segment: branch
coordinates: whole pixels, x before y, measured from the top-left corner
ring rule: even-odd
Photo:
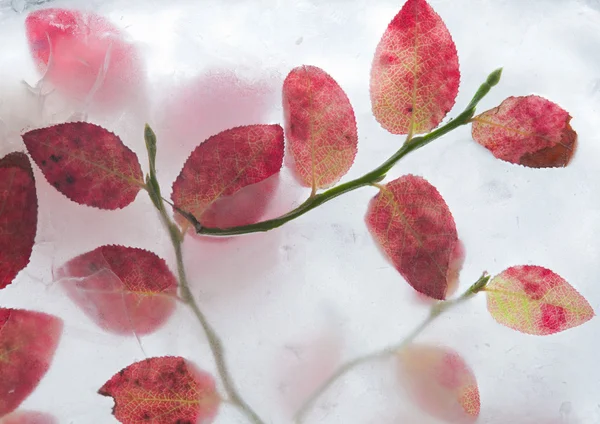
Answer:
[[[439,128],[423,136],[416,136],[404,143],[402,147],[380,166],[361,177],[339,185],[316,195],[312,195],[301,205],[289,212],[279,217],[248,225],[226,228],[214,228],[204,227],[193,214],[175,207],[175,210],[191,223],[198,234],[217,236],[229,236],[268,231],[279,227],[292,220],[341,195],[365,186],[371,185],[382,181],[391,168],[406,155],[426,145],[460,126],[470,123],[479,102],[501,78],[502,67],[491,73],[486,80],[479,88],[465,110],[458,116]]]
[[[463,294],[456,299],[439,302],[432,307],[427,318],[406,337],[400,342],[378,351],[361,356],[343,365],[308,398],[299,409],[295,416],[295,420],[296,424],[301,424],[316,402],[332,385],[356,367],[370,361],[384,359],[393,355],[408,345],[419,335],[438,317],[444,312],[469,299],[484,289],[490,278],[490,277],[485,271],[480,278]]]

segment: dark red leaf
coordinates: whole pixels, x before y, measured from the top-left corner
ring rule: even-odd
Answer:
[[[278,125],[250,125],[227,130],[209,138],[195,149],[187,160],[173,185],[172,200],[177,207],[194,215],[199,222],[207,226],[210,221],[215,222],[214,209],[211,213],[211,207],[219,208],[217,201],[227,196],[233,196],[244,187],[258,183],[279,172],[282,166],[284,146],[283,139],[283,129]],[[223,224],[230,220],[226,217],[221,217],[217,220]],[[226,207],[235,208],[230,201]]]
[[[366,223],[372,235],[396,268],[412,287],[424,294],[436,299],[446,299],[449,281],[456,278],[456,269],[450,266],[458,241],[457,233],[453,217],[442,197],[434,187],[421,177],[405,175],[381,187],[381,191],[371,200],[366,217]]]
[[[31,52],[38,69],[44,74],[44,79],[50,82],[60,91],[81,101],[88,102],[94,101],[100,104],[113,107],[129,100],[142,81],[142,62],[135,46],[126,41],[123,33],[105,18],[88,11],[81,11],[56,8],[36,10],[29,14],[25,21],[28,41]]]
[[[388,131],[395,134],[416,134],[429,132],[439,124],[453,106],[458,92],[460,76],[457,51],[450,34],[443,21],[425,0],[407,0],[403,7],[389,25],[377,48],[372,66],[370,87],[373,113],[380,124]]]
[[[465,424],[475,422],[480,412],[480,397],[476,379],[472,371],[458,353],[447,348],[419,345],[411,345],[398,353],[400,376],[400,380],[419,407],[431,415],[448,422]]]
[[[34,176],[29,159],[26,154],[18,152],[9,154],[0,160],[0,289],[6,287],[29,262],[35,239],[37,228],[37,217],[38,207]]]
[[[83,122],[61,124],[28,132],[23,135],[23,139],[32,158],[41,169],[49,183],[66,196],[77,203],[103,209],[120,209],[131,203],[144,185],[142,171],[136,154],[124,145],[119,137],[99,126]]]
[[[155,357],[134,363],[113,376],[99,391],[100,395],[113,397],[115,404],[113,411],[115,418],[124,424],[138,424],[149,423],[162,424],[185,423],[198,423],[209,424],[214,420],[218,412],[221,400],[216,390],[215,382],[211,375],[196,368],[193,364],[181,357]]]
[[[294,161],[295,174],[303,186],[310,187],[315,191],[335,184],[351,167],[357,152],[358,138],[354,111],[345,93],[333,78],[321,69],[313,66],[304,66],[293,69],[288,75],[283,86],[283,106],[285,117],[285,132]]]
[[[63,323],[59,318],[44,313],[14,309],[0,309],[0,417],[14,410],[32,393],[48,370],[59,342],[62,333]]]
[[[56,277],[60,280],[70,298],[95,322],[104,329],[119,334],[146,334],[154,331],[164,324],[174,310],[177,287],[177,281],[163,260],[153,253],[142,249],[113,245],[101,247],[76,257],[58,269]]]
[[[559,106],[548,100],[538,96],[531,95],[523,97],[509,97],[497,107],[487,111],[473,118],[472,135],[477,142],[492,152],[495,157],[508,162],[535,168],[563,167],[568,165],[576,149],[577,135],[570,125],[571,116]]]
[[[52,415],[44,413],[39,412],[27,411],[17,411],[6,416],[0,419],[0,424],[58,424],[58,421]]]

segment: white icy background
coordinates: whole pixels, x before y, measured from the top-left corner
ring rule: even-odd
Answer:
[[[430,0],[451,31],[459,52],[463,80],[455,109],[448,116],[456,116],[491,70],[504,66],[502,81],[481,103],[480,111],[496,106],[509,95],[540,94],[568,109],[579,137],[579,150],[568,169],[532,170],[498,161],[470,139],[470,130],[465,126],[402,160],[389,174],[389,180],[408,172],[422,175],[438,188],[451,209],[468,252],[458,291],[462,291],[485,270],[494,274],[512,265],[535,264],[549,267],[573,284],[598,311],[600,306],[599,269],[600,199],[600,158],[598,109],[600,105],[600,3],[596,0]],[[345,180],[357,177],[379,164],[401,145],[402,140],[383,131],[371,115],[368,88],[370,61],[381,34],[402,5],[402,0],[204,1],[98,0],[91,2],[51,2],[52,6],[87,7],[109,17],[139,45],[147,64],[150,102],[111,114],[91,114],[89,120],[113,130],[137,153],[145,170],[142,127],[148,121],[159,135],[159,172],[165,194],[191,149],[210,135],[233,126],[255,123],[281,123],[280,87],[289,69],[302,64],[318,65],[331,74],[346,91],[356,111],[360,137],[358,158]],[[310,364],[352,358],[400,340],[427,314],[427,308],[415,301],[414,292],[380,254],[362,222],[367,203],[376,191],[366,187],[334,200],[276,231],[219,243],[186,240],[185,257],[196,296],[226,343],[227,359],[241,393],[269,423],[290,423],[288,404],[294,404],[295,379],[304,377]],[[185,308],[179,308],[164,328],[140,341],[101,332],[52,282],[51,269],[71,257],[110,242],[147,248],[173,262],[172,250],[147,197],[142,192],[131,206],[116,212],[99,211],[72,203],[49,186],[36,167],[40,207],[37,242],[30,266],[0,296],[0,305],[51,312],[65,320],[65,332],[50,371],[21,408],[51,412],[63,423],[101,424],[116,422],[111,415],[112,400],[95,393],[118,370],[146,356],[182,355],[210,372],[215,372],[202,330]],[[598,363],[600,320],[595,319],[578,328],[548,338],[523,335],[496,324],[486,311],[482,295],[439,318],[418,340],[452,347],[463,355],[478,377],[482,406],[479,424],[600,424],[600,367]],[[19,135],[23,128],[58,122],[76,110],[58,98],[50,96],[42,117],[20,79],[35,83],[38,78],[28,52],[23,23],[25,18],[0,1],[0,155],[23,148]],[[415,409],[395,386],[393,363],[366,365],[351,374],[324,396],[308,422],[333,424],[438,423]],[[298,188],[284,168],[278,196],[267,214],[272,217],[303,201],[309,191]],[[221,70],[235,73],[244,85],[206,82],[204,74]],[[233,408],[224,405],[217,424],[245,422]],[[172,107],[187,101],[185,116]]]

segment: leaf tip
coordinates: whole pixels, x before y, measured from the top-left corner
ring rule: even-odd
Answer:
[[[156,142],[156,136],[154,132],[148,123],[146,123],[144,127],[144,136],[146,140],[146,141],[153,140],[154,140],[154,145]]]
[[[503,70],[503,67],[500,67],[492,72],[488,77],[487,79],[487,83],[492,87],[498,84],[501,78]]]

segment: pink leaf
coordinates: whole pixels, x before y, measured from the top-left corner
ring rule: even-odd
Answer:
[[[36,10],[26,17],[27,36],[31,52],[35,62],[41,72],[45,73],[44,77],[61,91],[68,95],[84,101],[93,99],[103,105],[115,106],[128,100],[135,92],[141,81],[142,65],[140,57],[134,46],[126,41],[123,33],[105,18],[91,12],[54,8]]]
[[[353,109],[345,93],[333,78],[319,68],[312,66],[302,66],[291,71],[284,82],[283,89],[283,105],[285,117],[285,130],[294,162],[295,174],[302,185],[313,188],[313,191],[333,185],[350,169],[357,152],[358,136]]]
[[[404,6],[391,22],[378,45],[372,65],[370,89],[373,113],[378,121],[385,129],[394,134],[416,134],[425,133],[437,127],[453,106],[458,92],[460,77],[458,58],[456,48],[449,32],[442,20],[425,0],[407,0]]]
[[[406,389],[413,400],[423,410],[433,416],[451,423],[472,423],[476,421],[480,411],[480,397],[476,379],[472,371],[458,353],[446,348],[418,345],[411,345],[398,353],[400,377],[401,383]]]
[[[568,165],[576,149],[577,135],[570,125],[571,116],[559,106],[539,96],[530,95],[525,97],[509,97],[497,107],[487,111],[473,118],[472,135],[477,142],[492,152],[495,157],[508,162],[535,168],[563,167]]]
[[[123,424],[132,424],[153,423],[157,424],[194,423],[208,424],[213,422],[218,412],[221,400],[216,390],[215,382],[211,375],[196,368],[193,364],[181,357],[154,357],[132,364],[115,375],[97,392],[102,395],[113,397],[115,401],[113,412],[116,419]]]
[[[423,178],[407,174],[381,187],[381,191],[370,202],[366,217],[366,223],[372,235],[396,268],[412,287],[424,294],[436,299],[445,299],[448,290],[449,280],[455,279],[455,270],[450,266],[458,241],[457,233],[453,217],[443,199],[436,189]]]
[[[57,276],[70,298],[97,324],[104,329],[119,334],[129,334],[133,332],[139,335],[151,333],[164,324],[174,310],[177,287],[177,281],[163,260],[153,253],[142,249],[120,246],[103,246],[76,257],[58,269]]]
[[[32,393],[48,370],[59,342],[62,333],[63,323],[59,318],[44,313],[14,309],[0,309],[0,417],[13,411]]]
[[[27,411],[17,411],[6,416],[0,419],[0,424],[58,424],[58,421],[52,415],[44,413],[39,412]]]
[[[0,290],[10,284],[16,276],[29,262],[35,239],[37,228],[37,218],[38,206],[34,176],[29,159],[24,153],[11,153],[0,160]]]
[[[209,138],[195,149],[191,154],[173,185],[172,200],[177,207],[194,215],[199,222],[207,226],[211,223],[217,222],[230,225],[233,219],[237,225],[246,220],[244,216],[228,217],[222,213],[228,209],[235,209],[237,203],[232,198],[243,188],[261,182],[278,173],[282,167],[284,146],[283,141],[283,129],[278,125],[250,125],[227,130]],[[231,195],[231,201],[222,203],[217,201]],[[236,201],[245,199],[240,196]],[[216,217],[220,212],[222,216]],[[267,199],[271,196],[267,193]]]
[[[22,137],[32,158],[41,169],[48,182],[70,199],[80,204],[111,210],[122,208],[133,202],[139,191],[144,185],[141,168],[136,154],[124,145],[119,137],[99,126],[83,122],[66,123],[27,132]]]
[[[548,269],[538,266],[525,265],[512,267],[507,269],[492,279],[485,288],[488,301],[488,309],[495,320],[508,327],[528,334],[541,335],[548,335],[581,325],[589,320],[594,316],[594,312],[587,300],[562,278]]]

